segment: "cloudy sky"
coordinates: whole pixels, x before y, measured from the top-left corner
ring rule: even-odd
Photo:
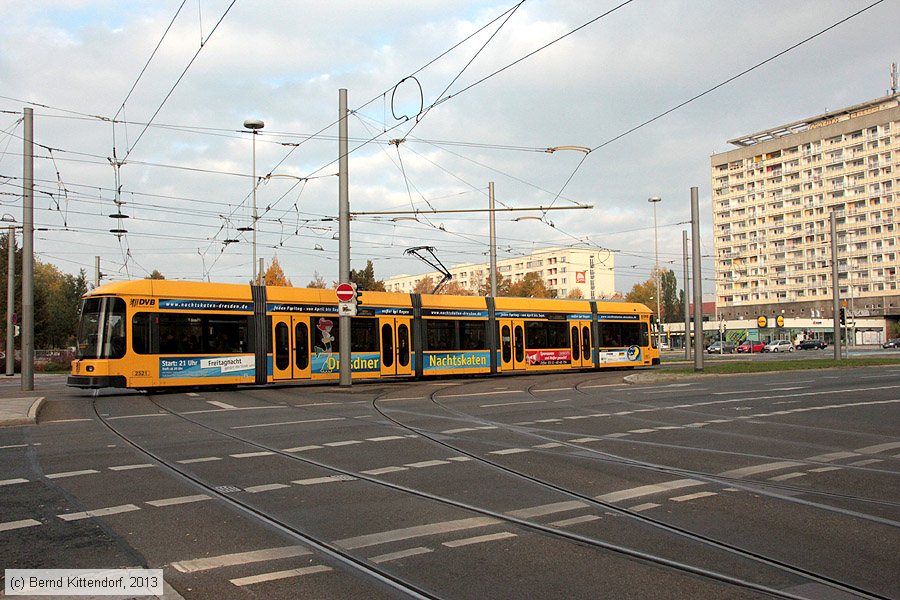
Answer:
[[[171,279],[247,282],[251,275],[252,141],[241,125],[248,117],[265,121],[255,149],[258,185],[258,257],[277,258],[294,285],[305,285],[317,272],[330,281],[338,278],[337,90],[348,89],[351,212],[486,209],[488,182],[494,181],[498,206],[518,207],[594,205],[591,210],[497,213],[499,259],[553,246],[605,248],[615,259],[617,289],[624,292],[649,277],[654,261],[653,211],[647,197],[661,196],[657,211],[660,263],[681,275],[682,230],[689,229],[691,186],[700,187],[704,290],[713,292],[709,155],[730,149],[726,140],[882,96],[888,91],[890,62],[900,60],[894,26],[900,13],[897,0],[631,0],[526,0],[518,4],[475,0],[298,1],[288,0],[5,0],[0,37],[0,211],[21,221],[22,108],[34,108],[36,253],[68,274],[84,269],[92,280],[95,255],[107,279],[143,278],[155,268]],[[403,250],[429,244],[445,264],[487,261],[488,217],[483,213],[355,216],[351,231],[353,269],[372,259],[378,278],[429,270]],[[860,14],[733,81],[636,130],[629,131],[874,4]],[[585,146],[593,152],[544,151],[557,146]]]

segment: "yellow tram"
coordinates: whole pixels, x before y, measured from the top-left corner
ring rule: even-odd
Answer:
[[[146,389],[150,388],[334,380],[339,379],[339,329],[338,302],[334,290],[155,280],[110,283],[85,294],[77,331],[78,354],[67,382],[70,386],[93,389],[107,387]],[[350,318],[351,370],[353,379],[403,378],[658,365],[659,353],[650,340],[651,311],[642,304],[601,301],[407,294],[363,291],[357,316]]]

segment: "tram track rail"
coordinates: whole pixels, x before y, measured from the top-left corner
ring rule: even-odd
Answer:
[[[347,476],[459,509],[490,517],[540,533],[623,555],[686,573],[776,597],[800,600],[809,597],[757,583],[705,568],[589,537],[419,490],[396,484],[352,470],[289,453],[265,444],[217,428],[167,408],[151,397],[151,402],[165,412],[229,439],[334,473]],[[882,600],[882,596],[815,573],[713,540],[646,518],[642,515],[630,514],[618,507],[513,470],[431,437],[427,433],[399,422],[378,408],[379,396],[372,401],[373,408],[395,425],[484,464],[571,498],[576,498],[594,507],[639,517],[638,520],[691,540],[731,554],[737,558],[753,561],[810,582],[814,582],[864,598]],[[95,411],[104,424],[132,446],[196,485],[205,489],[211,489],[209,485],[123,436],[101,416],[95,405]],[[235,505],[244,512],[264,520],[273,518],[232,497],[213,491],[215,496]],[[310,536],[311,544],[321,544],[329,552],[334,552],[355,567],[361,561],[322,541]],[[410,585],[414,597],[435,597]],[[301,537],[310,535],[282,523],[289,531]],[[376,569],[377,577],[391,577]]]

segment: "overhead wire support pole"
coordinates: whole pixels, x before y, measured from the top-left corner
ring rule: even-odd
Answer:
[[[34,289],[33,284],[34,262],[33,234],[34,230],[34,176],[33,131],[33,108],[24,108],[23,193],[23,253],[22,296],[21,357],[21,390],[31,392],[34,388]]]
[[[497,262],[496,239],[495,207],[494,182],[489,182],[489,239],[490,246],[489,250],[490,290],[490,297],[497,297]]]
[[[342,87],[339,91],[339,245],[339,283],[350,283],[350,221],[348,171],[348,125],[347,90]],[[351,318],[347,316],[339,316],[339,386],[348,387],[352,385],[351,359],[350,345],[351,341]]]
[[[841,351],[842,341],[840,317],[840,297],[839,274],[838,252],[837,245],[837,220],[835,210],[831,210],[830,215],[831,241],[832,275],[833,317],[834,343],[834,360],[841,360]]]
[[[691,205],[692,245],[693,284],[694,322],[693,328],[694,332],[694,371],[703,371],[703,348],[702,301],[701,257],[700,240],[699,205],[699,191],[697,187],[691,187]]]

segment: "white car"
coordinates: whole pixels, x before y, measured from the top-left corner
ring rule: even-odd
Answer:
[[[763,350],[765,352],[792,352],[794,349],[794,347],[790,341],[786,340],[777,340],[766,344]]]

